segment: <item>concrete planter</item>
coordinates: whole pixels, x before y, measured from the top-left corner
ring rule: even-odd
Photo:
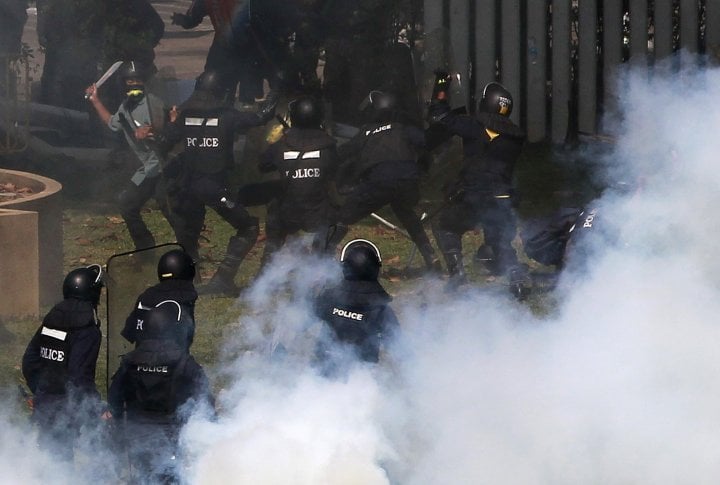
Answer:
[[[51,305],[61,298],[61,283],[64,275],[63,266],[63,244],[61,184],[54,180],[31,173],[0,169],[0,180],[13,183],[18,186],[31,188],[33,193],[21,198],[0,202],[0,316],[38,315],[41,306]]]

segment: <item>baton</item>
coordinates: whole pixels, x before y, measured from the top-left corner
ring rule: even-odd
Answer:
[[[412,240],[410,236],[406,231],[383,218],[375,213],[372,213],[369,215],[384,225],[404,236],[406,238]]]

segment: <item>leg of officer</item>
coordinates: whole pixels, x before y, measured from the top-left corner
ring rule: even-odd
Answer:
[[[418,187],[416,181],[408,181],[397,184],[397,197],[390,204],[393,211],[398,218],[401,224],[408,232],[413,242],[417,246],[428,270],[439,271],[440,267],[439,261],[426,233],[421,220],[417,215],[414,209],[420,199]]]
[[[241,204],[227,200],[223,201],[228,191],[220,177],[205,177],[196,185],[198,195],[202,197],[204,203],[215,211],[238,232],[229,240],[225,256],[212,278],[205,287],[201,288],[200,292],[204,294],[218,294],[235,295],[240,291],[233,281],[242,262],[255,244],[259,233],[259,221],[257,217],[251,216]]]
[[[515,214],[510,199],[494,199],[489,201],[486,209],[479,214],[479,218],[483,228],[485,242],[492,250],[496,260],[493,268],[497,275],[503,275],[518,264],[518,260],[516,252],[512,245],[512,242],[516,234],[517,227]]]
[[[466,278],[463,262],[461,238],[463,234],[474,227],[473,207],[466,203],[461,201],[453,203],[441,211],[437,216],[437,220],[432,227],[435,238],[439,248],[446,262],[448,273],[451,279],[451,284],[461,284],[465,282]]]

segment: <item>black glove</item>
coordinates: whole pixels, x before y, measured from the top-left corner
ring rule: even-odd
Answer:
[[[257,112],[257,116],[263,124],[266,123],[275,116],[276,108],[279,102],[280,97],[280,93],[277,91],[271,90],[266,97],[265,101],[261,104]]]
[[[182,13],[174,12],[171,18],[172,25],[176,25],[180,26],[185,29],[192,28],[192,19],[187,15]]]
[[[430,123],[435,123],[439,122],[449,114],[451,110],[450,106],[447,101],[433,101],[428,108],[427,118]]]

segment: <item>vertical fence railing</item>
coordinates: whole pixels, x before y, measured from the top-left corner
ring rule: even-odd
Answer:
[[[617,71],[625,62],[652,74],[652,67],[672,55],[677,60],[697,59],[712,67],[720,63],[720,0],[425,0],[425,31],[445,30],[447,62],[464,79],[469,79],[454,104],[475,105],[486,82],[501,81],[514,95],[516,104],[511,118],[525,127],[530,142],[550,141],[560,144],[578,133],[598,133],[603,131],[603,118],[615,112]],[[678,69],[684,61],[668,64]],[[429,71],[439,67],[426,64]]]

